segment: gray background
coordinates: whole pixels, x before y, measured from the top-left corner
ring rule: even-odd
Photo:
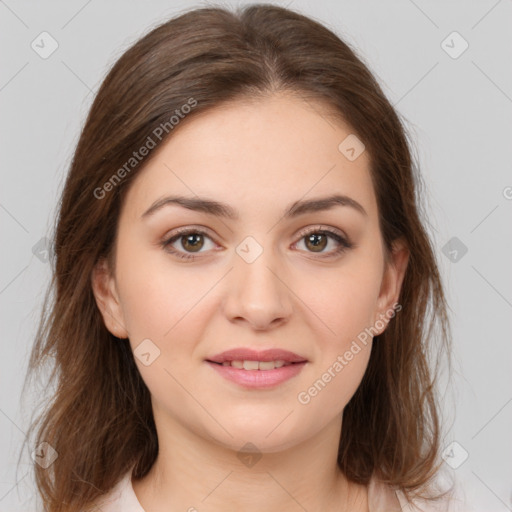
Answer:
[[[459,482],[474,511],[512,511],[512,347],[511,338],[512,288],[511,255],[512,185],[511,160],[512,152],[512,0],[428,2],[407,0],[380,2],[287,0],[276,4],[289,6],[323,22],[357,48],[402,116],[415,142],[427,188],[426,204],[430,225],[450,303],[455,349],[455,375],[443,406],[453,425],[442,446],[457,441],[444,466]],[[88,109],[106,71],[130,44],[158,23],[183,10],[207,3],[166,1],[119,1],[77,0],[39,2],[0,0],[1,73],[0,78],[1,172],[0,217],[3,245],[0,284],[2,339],[0,365],[0,511],[33,510],[34,491],[28,451],[18,473],[14,470],[31,409],[31,396],[20,406],[20,391],[50,269],[41,239],[49,235],[61,186]],[[56,51],[44,60],[30,45],[45,30],[59,43]],[[450,33],[456,30],[470,46],[460,55],[464,42]]]

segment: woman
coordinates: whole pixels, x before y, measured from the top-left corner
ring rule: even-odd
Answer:
[[[53,354],[58,387],[50,405],[33,426],[41,458],[35,465],[37,487],[48,512],[85,510],[122,511],[227,510],[347,510],[353,511],[430,510],[448,504],[434,483],[440,466],[441,423],[430,352],[451,354],[446,304],[432,246],[418,213],[416,176],[403,125],[369,70],[339,37],[315,21],[285,8],[254,4],[236,12],[218,8],[194,9],[155,28],[123,54],[107,75],[89,112],[63,192],[55,239],[54,299],[43,319],[29,365],[34,372]]]

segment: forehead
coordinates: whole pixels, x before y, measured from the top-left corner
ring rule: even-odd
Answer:
[[[286,94],[277,94],[263,99],[231,102],[192,116],[181,123],[134,180],[126,197],[126,207],[133,216],[141,216],[150,203],[167,194],[208,196],[230,204],[241,213],[275,209],[281,211],[284,205],[303,198],[330,195],[336,193],[348,195],[363,205],[370,216],[376,215],[376,203],[371,180],[369,156],[365,150],[354,160],[349,160],[339,147],[349,137],[355,137],[350,126],[327,115],[324,104]]]

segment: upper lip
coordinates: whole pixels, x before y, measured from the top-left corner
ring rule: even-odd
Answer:
[[[259,351],[247,348],[236,348],[218,354],[207,359],[207,361],[222,363],[226,361],[259,361],[264,362],[281,360],[287,362],[293,363],[306,362],[307,359],[295,353],[280,349],[270,349]]]

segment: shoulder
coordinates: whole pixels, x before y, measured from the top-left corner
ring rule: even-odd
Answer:
[[[373,475],[368,485],[368,504],[369,512],[402,512],[402,503],[401,499],[404,496],[399,496],[399,492],[394,491],[394,490],[379,479]]]
[[[374,476],[370,481],[368,488],[368,500],[369,512],[462,512],[461,504],[460,500],[456,498],[454,494],[450,493],[438,500],[434,501],[415,499],[410,503],[403,492],[388,485]]]
[[[145,512],[144,510],[138,501],[133,488],[131,480],[132,470],[126,472],[119,482],[106,494],[98,498],[94,501],[90,510],[100,510],[103,512]]]

